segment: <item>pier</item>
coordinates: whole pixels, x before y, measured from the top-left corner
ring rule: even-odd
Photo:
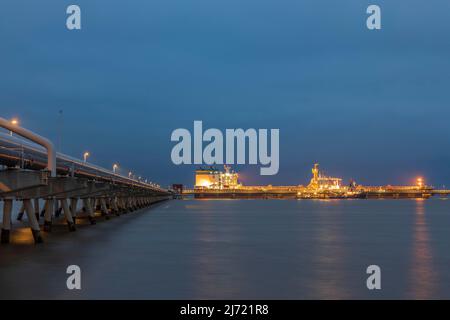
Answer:
[[[95,225],[97,219],[102,218],[107,219],[147,207],[157,202],[173,198],[172,192],[157,185],[128,176],[124,176],[116,173],[116,164],[112,171],[63,154],[56,152],[52,142],[24,128],[19,127],[17,123],[0,118],[0,126],[10,131],[10,135],[0,133],[0,199],[3,203],[3,217],[1,235],[1,244],[9,243],[12,223],[13,202],[20,202],[20,207],[17,219],[21,220],[26,215],[35,243],[42,243],[41,229],[45,232],[51,232],[54,218],[63,213],[69,232],[76,231],[77,219],[81,217],[89,219],[90,224]],[[22,138],[15,137],[12,133],[21,136]]]

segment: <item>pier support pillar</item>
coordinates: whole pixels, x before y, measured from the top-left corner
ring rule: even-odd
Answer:
[[[35,198],[34,201],[34,210],[37,221],[39,221],[40,215],[40,211],[39,198]]]
[[[116,203],[119,213],[122,214],[123,212],[123,208],[121,202],[121,198],[117,197],[116,198]]]
[[[22,220],[25,210],[24,204],[22,203],[18,213],[17,218],[18,221],[22,221]]]
[[[105,217],[106,221],[107,220],[109,219],[108,210],[106,205],[106,201],[105,198],[101,198],[100,201],[101,215]]]
[[[45,213],[47,209],[47,200],[45,200],[42,210],[40,212],[40,217],[45,217]]]
[[[70,211],[71,211],[74,225],[76,225],[77,212],[77,208],[78,200],[77,198],[71,198]]]
[[[127,203],[127,198],[123,198],[121,199],[123,211],[124,213],[128,213],[129,211],[129,209]]]
[[[11,221],[11,217],[13,204],[13,200],[11,199],[5,199],[4,201],[3,214],[3,218],[1,234],[1,244],[5,244],[9,243],[10,239]]]
[[[106,198],[105,197],[105,201],[108,214],[109,213],[115,213],[114,211],[113,202],[113,198],[108,198],[110,197]]]
[[[119,197],[119,202],[120,208],[122,213],[125,214],[128,212],[126,205],[126,202],[124,198],[122,196],[120,199]]]
[[[40,234],[40,228],[34,212],[33,206],[30,199],[24,199],[23,202],[25,210],[26,213],[28,218],[32,233],[35,243],[41,243],[43,242],[42,238]]]
[[[114,210],[116,215],[119,216],[121,215],[120,210],[118,205],[118,201],[117,197],[115,197],[112,200],[112,204],[113,210]]]
[[[54,201],[55,211],[55,217],[59,217],[62,211],[62,209],[59,205],[58,201],[56,201],[58,200]]]
[[[128,212],[133,212],[134,210],[133,211],[132,201],[131,197],[128,197],[127,200],[127,204]]]
[[[74,224],[71,211],[68,204],[68,200],[66,199],[61,199],[60,202],[61,202],[61,206],[63,209],[65,215],[69,230],[70,232],[76,231],[76,228]]]
[[[88,198],[84,198],[83,201],[83,206],[84,206],[86,211],[88,214],[88,218],[92,226],[96,224],[95,213],[95,212],[92,205],[92,199]]]
[[[54,209],[54,200],[52,199],[47,199],[46,202],[45,206],[44,223],[44,231],[47,232],[51,232],[52,222],[53,213]]]
[[[99,198],[93,198],[94,205],[93,206],[95,211],[101,211],[101,199]]]

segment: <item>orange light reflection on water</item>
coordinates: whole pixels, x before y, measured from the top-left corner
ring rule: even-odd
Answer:
[[[435,291],[436,275],[436,271],[433,266],[433,257],[430,244],[429,228],[428,228],[425,205],[426,200],[422,199],[416,199],[416,209],[414,219],[413,231],[412,264],[411,268],[412,272],[411,276],[412,280],[411,282],[413,286],[411,290],[414,299],[427,299],[432,297]]]

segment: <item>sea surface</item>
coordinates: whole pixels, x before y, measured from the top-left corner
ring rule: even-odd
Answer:
[[[21,223],[14,221],[15,235],[11,244],[0,246],[0,298],[5,299],[284,299],[433,299],[450,298],[450,200],[436,198],[425,200],[174,200],[158,204],[150,208],[100,222],[96,226],[81,225],[75,233],[68,233],[64,226],[59,227],[40,245],[33,245],[29,229],[20,229]],[[378,265],[381,269],[381,290],[368,290],[366,286],[367,275],[366,270],[369,265]],[[81,290],[68,290],[66,269],[70,265],[78,265],[81,269]]]

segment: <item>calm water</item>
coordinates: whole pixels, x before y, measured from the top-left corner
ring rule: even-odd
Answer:
[[[0,298],[95,298],[204,299],[235,299],[374,298],[450,298],[450,200],[433,199],[424,201],[414,200],[339,200],[324,201],[302,200],[176,200],[160,204],[151,209],[112,219],[94,226],[82,226],[78,232],[70,234],[62,230],[53,234],[44,245],[36,246],[21,242],[0,247]],[[77,292],[66,290],[66,266],[78,264],[82,270],[82,290]],[[382,270],[382,290],[375,292],[366,289],[366,266],[378,264]]]

